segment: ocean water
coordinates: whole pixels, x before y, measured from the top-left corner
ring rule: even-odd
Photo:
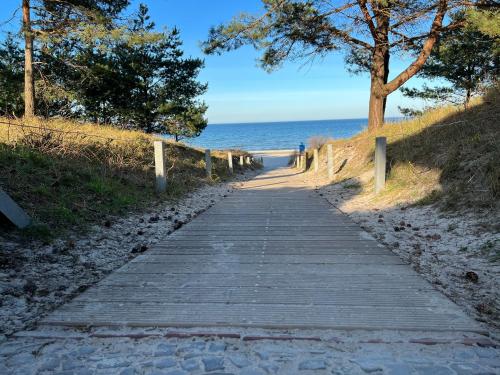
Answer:
[[[186,143],[203,148],[218,149],[239,149],[251,151],[256,150],[289,149],[296,149],[301,142],[307,143],[309,139],[314,136],[321,136],[330,137],[336,139],[350,137],[361,131],[367,127],[367,119],[344,119],[340,120],[299,121],[281,122],[249,123],[219,124],[209,124],[200,137],[189,140],[185,140]]]

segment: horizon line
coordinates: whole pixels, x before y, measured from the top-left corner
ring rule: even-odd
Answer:
[[[227,125],[260,124],[273,124],[277,123],[298,122],[311,122],[332,121],[355,120],[361,120],[368,121],[368,117],[361,117],[357,118],[344,118],[330,119],[296,120],[288,120],[266,121],[256,121],[234,122],[221,122],[209,123],[206,125]],[[389,116],[385,118],[385,120],[392,119],[401,119],[405,116]]]

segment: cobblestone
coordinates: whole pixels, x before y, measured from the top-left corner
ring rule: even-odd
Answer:
[[[211,371],[220,370],[224,369],[224,359],[221,357],[209,357],[207,358],[203,358],[202,361],[204,365],[205,371],[209,372]]]
[[[355,363],[365,372],[368,373],[372,373],[374,372],[383,370],[382,363],[381,365],[380,361],[369,358],[358,358],[351,361]]]
[[[227,346],[225,342],[215,342],[210,344],[208,350],[211,352],[221,352],[225,351]]]
[[[317,370],[324,369],[328,366],[327,365],[325,361],[320,359],[317,359],[313,360],[308,360],[304,361],[299,364],[299,370]]]
[[[196,360],[192,359],[188,359],[190,360],[183,361],[181,364],[181,366],[184,370],[189,371],[193,371],[199,369],[199,364]]]
[[[417,366],[416,369],[420,375],[455,375],[455,372],[450,369],[450,368],[442,366],[429,366],[423,367]]]
[[[175,346],[162,343],[157,346],[154,356],[169,356],[175,354],[176,350]]]
[[[241,368],[246,367],[251,365],[251,364],[250,360],[245,357],[241,355],[233,355],[229,357],[229,359],[236,367]]]
[[[177,364],[175,360],[171,358],[167,358],[155,362],[154,365],[157,368],[162,369],[174,367]]]
[[[85,375],[263,375],[364,375],[370,374],[399,375],[448,375],[497,374],[500,364],[500,350],[496,348],[485,348],[460,344],[439,344],[431,346],[410,342],[409,338],[402,339],[397,335],[392,344],[386,340],[382,343],[365,343],[367,338],[357,340],[355,334],[350,333],[336,342],[326,339],[322,342],[310,341],[274,341],[270,339],[255,341],[227,338],[178,338],[152,337],[131,340],[123,337],[109,338],[55,339],[17,338],[8,340],[0,345],[0,374],[5,375],[23,374],[58,375],[62,374]],[[336,337],[341,337],[342,333],[336,333]]]

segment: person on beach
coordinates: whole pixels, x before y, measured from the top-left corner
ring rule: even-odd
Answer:
[[[302,154],[305,152],[305,146],[303,142],[301,142],[299,146],[299,153]]]

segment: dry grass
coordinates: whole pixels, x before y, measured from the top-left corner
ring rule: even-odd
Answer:
[[[45,235],[53,235],[65,230],[84,227],[109,215],[119,214],[153,204],[157,200],[175,199],[204,183],[210,183],[228,178],[226,153],[214,152],[212,181],[206,180],[204,155],[202,151],[179,143],[167,142],[168,191],[159,196],[154,191],[154,166],[153,145],[154,137],[137,131],[122,130],[106,126],[90,124],[81,124],[60,120],[47,121],[33,120],[28,123],[12,122],[0,118],[0,186],[34,217],[37,224],[29,230]],[[239,156],[239,152],[233,152],[233,156]]]
[[[324,136],[313,136],[308,139],[308,147],[312,149],[319,148],[323,147],[325,144],[332,142],[332,138]]]
[[[469,110],[465,112],[462,108],[449,106],[429,111],[417,118],[388,124],[375,132],[365,131],[350,139],[333,141],[335,158],[336,181],[351,179],[360,180],[364,192],[373,190],[373,169],[374,137],[387,136],[388,177],[386,189],[374,199],[395,204],[400,202],[427,203],[440,202],[444,208],[453,209],[466,208],[485,209],[498,207],[500,195],[500,136],[499,113],[500,95],[497,89],[484,97],[475,101]],[[321,148],[321,160],[326,160],[326,147]]]

